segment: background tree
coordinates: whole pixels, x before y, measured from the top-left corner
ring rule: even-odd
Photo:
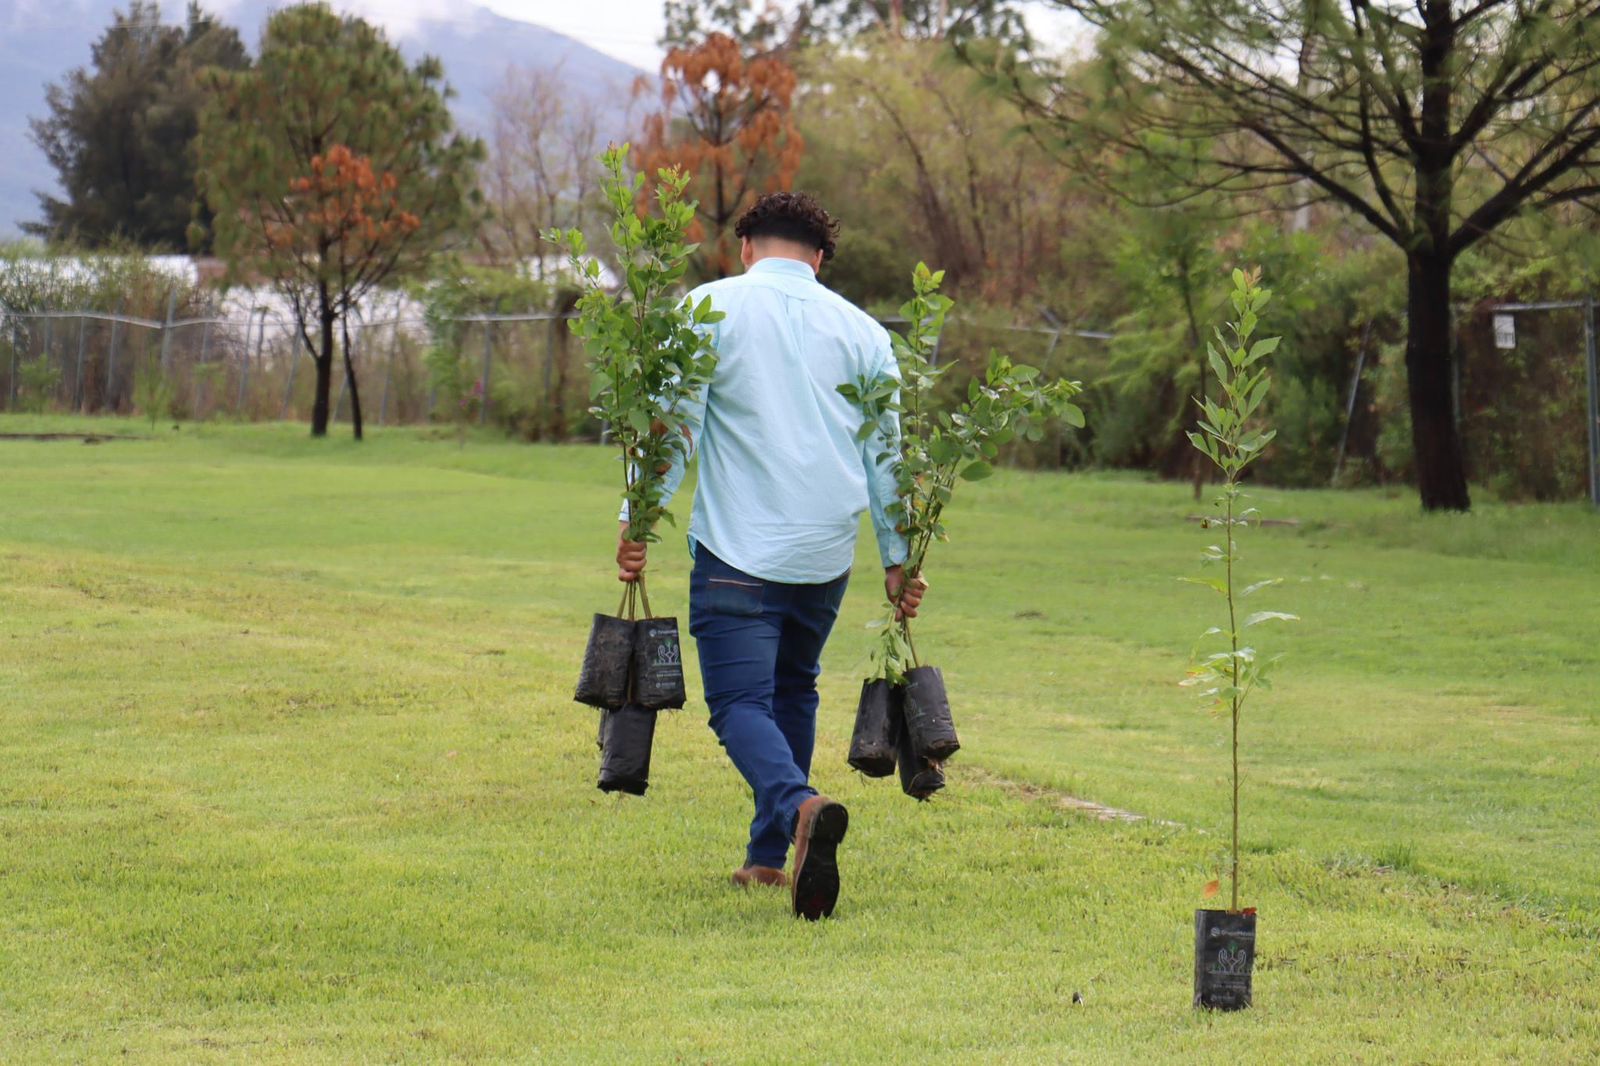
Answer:
[[[202,116],[199,154],[203,189],[216,209],[215,241],[233,281],[269,280],[293,307],[300,338],[317,368],[311,433],[326,435],[336,327],[375,287],[422,273],[430,257],[474,222],[480,201],[475,168],[483,152],[481,142],[454,132],[439,64],[426,57],[411,68],[380,31],[358,18],[338,16],[322,4],[284,8],[269,20],[256,68],[217,77],[218,93]],[[356,436],[361,437],[359,397],[345,326],[344,362]]]
[[[932,39],[972,35],[1022,44],[1028,39],[1018,0],[795,0],[783,5],[771,0],[666,0],[663,43],[677,46],[704,39],[711,32],[724,32],[761,54],[792,51],[804,45],[850,41],[863,34],[877,31],[896,37]]]
[[[690,239],[703,242],[697,258],[702,277],[722,277],[732,272],[738,253],[731,234],[738,215],[761,193],[790,189],[805,146],[791,113],[797,78],[789,64],[777,56],[747,57],[735,38],[717,31],[696,45],[671,48],[662,64],[660,84],[661,111],[646,117],[643,140],[635,152],[634,165],[644,174],[675,167],[690,176],[698,207]]]
[[[93,247],[124,240],[150,250],[177,251],[186,248],[188,227],[196,208],[194,140],[208,91],[201,72],[213,67],[238,71],[248,66],[248,56],[236,30],[221,24],[196,4],[190,5],[184,26],[162,26],[158,4],[135,0],[126,13],[117,12],[111,25],[93,46],[91,66],[77,69],[46,90],[47,115],[31,121],[32,137],[57,172],[65,197],[38,193],[43,219],[23,225],[26,232],[52,239],[70,239]],[[200,215],[208,221],[210,212],[201,204]]]
[[[847,39],[871,30],[881,30],[892,36],[925,39],[943,39],[954,36],[972,36],[1021,43],[1028,39],[1019,4],[1014,0],[811,0],[803,5],[803,16],[816,33],[840,39]]]
[[[669,49],[694,45],[719,32],[734,38],[750,53],[761,55],[792,52],[799,44],[809,29],[809,4],[803,4],[787,9],[770,0],[664,0],[664,28],[660,43]]]
[[[864,300],[893,298],[906,258],[939,263],[947,275],[946,288],[963,299],[998,307],[1032,309],[1047,301],[1052,279],[1069,272],[1061,257],[1062,246],[1096,224],[1106,198],[1071,180],[1041,147],[1011,132],[1026,116],[1010,103],[979,92],[973,74],[945,61],[946,49],[939,43],[876,38],[846,49],[812,52],[803,64],[808,80],[795,112],[810,149],[800,168],[798,183],[818,194],[843,221],[841,255],[827,267],[829,282]]]
[[[1520,213],[1591,197],[1600,191],[1600,60],[1599,3],[1546,0],[1424,0],[1403,4],[1353,0],[1347,7],[1314,0],[1250,0],[1222,7],[1202,0],[1150,4],[1128,0],[1054,0],[1101,29],[1095,79],[1068,78],[1058,62],[1011,64],[1003,53],[983,52],[980,62],[1055,135],[1078,165],[1089,168],[1105,153],[1136,153],[1172,178],[1172,201],[1206,188],[1255,197],[1303,206],[1310,190],[1354,213],[1404,255],[1408,290],[1405,358],[1418,488],[1425,509],[1466,509],[1470,506],[1461,441],[1452,403],[1452,268],[1461,255]]]
[[[560,64],[542,69],[512,68],[494,92],[487,163],[483,169],[483,189],[490,212],[480,237],[484,252],[494,264],[532,264],[535,276],[542,280],[550,273],[546,246],[541,247],[541,234],[550,229],[585,229],[600,194],[592,163],[602,149],[603,102],[599,99],[570,93]]]

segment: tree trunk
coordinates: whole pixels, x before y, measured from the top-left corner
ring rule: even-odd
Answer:
[[[570,356],[571,322],[565,317],[575,311],[579,297],[579,290],[569,289],[559,293],[555,308],[559,317],[551,321],[552,329],[550,359],[554,365],[554,376],[546,390],[547,418],[545,439],[559,442],[565,439],[569,429],[565,406]],[[551,364],[547,362],[547,371]]]
[[[363,441],[363,424],[357,380],[353,364],[348,327],[347,318],[341,318],[341,327],[343,346],[343,357],[347,388],[351,403],[351,414],[354,440]]]
[[[322,289],[319,311],[319,350],[314,359],[316,375],[311,433],[313,437],[326,437],[330,419],[330,401],[335,317],[330,304],[326,287]]]
[[[1422,506],[1426,511],[1470,509],[1463,450],[1453,407],[1452,386],[1453,351],[1450,306],[1450,261],[1447,255],[1428,254],[1410,256],[1408,267],[1408,321],[1406,361],[1416,474]]]
[[[1450,250],[1454,153],[1450,133],[1453,79],[1450,64],[1456,49],[1456,24],[1450,0],[1425,0],[1419,47],[1422,77],[1414,200],[1415,234],[1408,256],[1408,321],[1406,359],[1415,464],[1422,507],[1428,511],[1470,509],[1462,448],[1455,416],[1452,392],[1453,337],[1450,300],[1453,254]]]

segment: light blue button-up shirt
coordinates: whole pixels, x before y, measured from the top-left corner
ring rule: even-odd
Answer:
[[[684,411],[699,458],[699,481],[689,529],[690,547],[703,544],[720,559],[753,576],[781,583],[820,583],[839,577],[851,567],[860,514],[869,507],[884,567],[904,562],[908,546],[886,514],[897,497],[891,462],[879,460],[889,449],[881,434],[858,442],[861,410],[837,391],[837,386],[884,374],[900,377],[887,331],[861,310],[819,282],[808,263],[771,256],[757,261],[745,274],[701,285],[689,295],[697,303],[705,296],[726,318],[708,327],[719,359],[711,382]],[[686,459],[680,456],[664,478],[668,500],[684,478]]]

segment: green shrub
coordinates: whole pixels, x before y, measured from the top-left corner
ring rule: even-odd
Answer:
[[[43,356],[18,364],[17,406],[21,411],[31,413],[43,413],[53,405],[62,381],[62,371]]]
[[[139,411],[148,419],[153,431],[157,422],[173,416],[173,389],[162,368],[160,359],[154,356],[147,356],[137,363],[134,376],[133,395],[134,402]]]
[[[550,288],[519,271],[451,262],[412,293],[422,302],[431,343],[423,359],[435,397],[433,420],[453,424],[464,443],[466,426],[479,420],[485,398],[481,330],[496,330],[498,324],[465,322],[461,319],[479,315],[521,314],[549,305]],[[494,407],[501,390],[495,385],[489,397],[498,424],[506,424]]]

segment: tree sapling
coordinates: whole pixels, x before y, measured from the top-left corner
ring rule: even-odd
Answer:
[[[893,450],[878,461],[893,461],[898,499],[888,513],[909,543],[903,570],[908,583],[920,575],[933,541],[948,539],[942,517],[958,482],[990,477],[1001,447],[1017,437],[1039,441],[1049,420],[1058,418],[1077,428],[1085,424],[1081,410],[1069,400],[1082,389],[1076,381],[1043,382],[1038,371],[992,351],[985,372],[969,383],[966,398],[952,410],[938,410],[932,390],[945,369],[933,363],[937,342],[953,301],[938,291],[944,275],[919,262],[913,276],[913,298],[900,309],[908,325],[904,335],[891,334],[901,380],[886,376],[839,386],[839,392],[862,408],[865,418],[858,437],[864,442],[880,434]],[[940,669],[922,663],[912,638],[910,620],[899,617],[899,604],[889,601],[881,639],[873,654],[874,674],[864,684],[850,756],[851,765],[871,776],[888,776],[899,758],[904,791],[923,800],[943,786],[942,763],[960,749]]]
[[[1242,508],[1242,476],[1276,434],[1258,425],[1255,417],[1271,387],[1265,360],[1278,346],[1280,337],[1253,339],[1263,310],[1272,295],[1260,285],[1259,273],[1234,270],[1231,302],[1236,318],[1225,327],[1214,330],[1215,339],[1207,345],[1208,362],[1220,388],[1221,398],[1199,401],[1203,416],[1188,439],[1223,475],[1223,485],[1214,503],[1220,515],[1205,521],[1205,528],[1222,528],[1224,542],[1207,547],[1201,559],[1205,565],[1222,569],[1220,577],[1184,579],[1213,590],[1226,602],[1226,624],[1209,627],[1200,639],[1220,641],[1224,648],[1201,657],[1182,684],[1199,688],[1217,711],[1229,717],[1231,732],[1231,788],[1230,907],[1226,910],[1196,910],[1194,1006],[1232,1011],[1250,1006],[1256,923],[1255,908],[1241,909],[1239,886],[1239,826],[1240,822],[1239,731],[1242,707],[1254,689],[1270,687],[1269,674],[1278,657],[1265,658],[1247,640],[1248,631],[1265,622],[1295,619],[1291,614],[1260,610],[1240,619],[1243,600],[1279,582],[1267,579],[1239,588],[1236,530],[1261,517],[1255,508]],[[1208,898],[1220,891],[1220,877],[1205,886]]]
[[[722,318],[705,298],[697,305],[675,294],[695,247],[685,236],[695,212],[694,202],[683,199],[689,176],[674,170],[659,171],[655,183],[656,214],[639,208],[647,180],[645,174],[624,175],[628,145],[610,147],[601,157],[606,173],[603,190],[612,215],[611,235],[625,283],[615,293],[604,286],[600,264],[588,255],[588,243],[580,229],[549,232],[545,238],[564,245],[583,287],[574,328],[590,355],[592,413],[606,423],[620,452],[629,541],[657,542],[657,522],[674,518],[663,506],[664,477],[676,457],[687,454],[689,425],[682,412],[685,402],[708,384],[717,361],[705,328]],[[631,763],[625,779],[603,773],[599,787],[643,793],[655,710],[682,707],[685,700],[677,619],[653,617],[643,574],[625,590],[615,618],[596,613],[575,699],[632,720],[647,711],[651,728],[602,725],[602,744],[610,738],[603,767]],[[644,746],[643,773],[638,760],[615,750],[617,739],[625,736]]]

